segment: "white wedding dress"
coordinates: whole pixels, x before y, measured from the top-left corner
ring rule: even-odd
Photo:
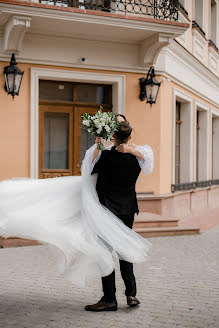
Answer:
[[[127,227],[111,212],[100,204],[95,188],[97,175],[91,175],[92,170],[99,157],[92,164],[93,153],[96,146],[94,145],[87,151],[82,164],[82,176],[72,176],[47,179],[17,178],[8,179],[0,182],[0,236],[7,238],[11,236],[36,240],[50,245],[48,247],[57,264],[57,270],[77,286],[84,287],[89,279],[109,275],[114,270],[114,262],[111,251],[121,259],[135,263],[142,262],[146,260],[150,243],[132,230]],[[146,145],[136,147],[144,155],[144,160],[138,160],[143,172],[147,174],[153,170],[153,153],[150,147]]]

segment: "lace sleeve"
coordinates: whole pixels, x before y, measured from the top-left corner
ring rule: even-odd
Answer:
[[[89,167],[89,171],[87,173],[90,175],[93,170],[93,169],[95,165],[98,161],[99,160],[101,155],[101,151],[99,152],[97,156],[94,160],[95,161],[91,161],[93,160],[93,155],[96,148],[96,144],[95,144],[89,148],[86,152],[84,160],[85,158],[87,162],[87,167]],[[112,148],[113,144],[110,144],[109,146],[104,149],[109,150]]]
[[[137,150],[143,155],[144,159],[145,160],[137,158],[138,161],[142,171],[145,174],[151,173],[153,171],[154,165],[154,157],[153,152],[150,146],[148,145],[139,145],[141,146],[137,146],[136,149]]]

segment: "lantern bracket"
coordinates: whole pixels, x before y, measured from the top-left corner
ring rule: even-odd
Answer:
[[[5,27],[3,41],[3,49],[4,53],[10,53],[12,52],[18,54],[21,52],[22,48],[23,39],[25,34],[27,30],[30,26],[31,17],[19,16],[12,16],[8,22]]]
[[[153,66],[156,62],[158,56],[163,47],[168,46],[166,45],[170,44],[173,37],[169,34],[163,33],[157,33],[156,35],[148,38],[141,43],[140,50],[139,59],[141,67],[142,66]]]

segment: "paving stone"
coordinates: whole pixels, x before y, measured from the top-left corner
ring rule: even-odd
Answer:
[[[200,235],[192,236],[166,237],[160,238],[151,238],[152,247],[148,261],[143,264],[136,264],[134,268],[137,282],[138,296],[142,304],[137,308],[127,308],[124,287],[116,259],[116,275],[117,287],[118,311],[114,312],[91,313],[84,310],[84,306],[98,300],[102,296],[101,283],[98,279],[85,290],[75,287],[61,276],[57,274],[55,264],[50,256],[49,247],[45,245],[16,248],[0,249],[0,328],[88,328],[215,328],[219,328],[219,283],[218,279],[219,265],[219,226]]]

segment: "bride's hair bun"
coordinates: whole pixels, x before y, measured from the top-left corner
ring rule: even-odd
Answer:
[[[126,118],[125,115],[121,114],[118,114],[117,112],[116,117],[117,119],[117,117],[121,117],[125,120],[123,121],[129,124],[129,122]]]
[[[118,143],[123,143],[127,141],[130,136],[132,132],[132,127],[126,122],[121,122],[119,125],[119,127],[117,131],[116,130],[114,134],[115,138],[120,142]]]

